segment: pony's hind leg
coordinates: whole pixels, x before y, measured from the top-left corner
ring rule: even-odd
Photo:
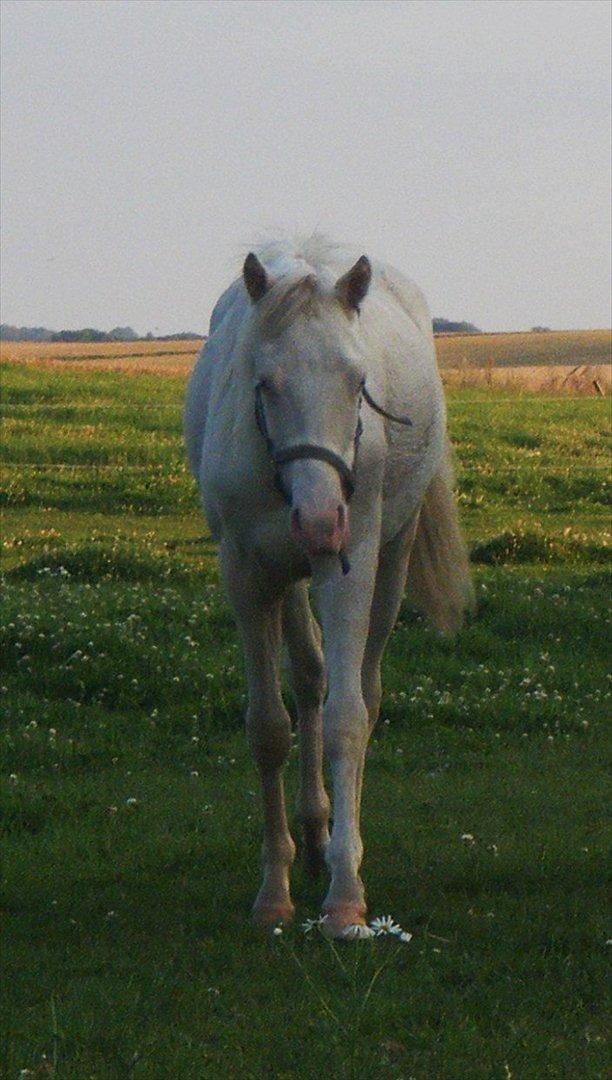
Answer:
[[[362,689],[369,715],[370,729],[374,727],[378,718],[382,693],[380,667],[385,647],[398,616],[405,588],[409,561],[418,521],[418,515],[405,525],[400,532],[381,549],[370,615],[370,622],[362,668]]]
[[[370,615],[370,623],[362,667],[362,690],[368,712],[370,732],[378,721],[382,694],[380,667],[385,647],[398,616],[404,592],[411,551],[416,531],[418,515],[381,549]],[[359,772],[356,789],[357,807],[359,812],[363,782],[363,762]]]
[[[264,839],[262,849],[263,881],[253,908],[254,919],[260,926],[290,919],[294,910],[290,894],[289,873],[295,854],[295,847],[288,828],[283,785],[283,769],[290,751],[290,720],[282,700],[279,672],[281,633],[281,598],[275,591],[271,582],[251,572],[226,544],[221,547],[221,563],[228,594],[234,610],[243,646],[248,687],[248,705],[246,721],[248,740],[259,771],[262,786],[264,817]]]
[[[324,856],[329,840],[328,828],[330,804],[324,784],[322,760],[323,749],[322,728],[322,706],[325,687],[324,667],[319,628],[312,614],[306,584],[300,583],[292,588],[283,603],[283,629],[288,652],[290,681],[297,707],[300,744],[300,780],[297,801],[297,811],[302,825],[304,840],[304,857],[307,870],[314,875],[325,868]]]

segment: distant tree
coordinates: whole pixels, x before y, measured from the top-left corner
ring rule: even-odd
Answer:
[[[541,333],[550,332],[550,327],[536,325],[531,328],[531,332]]]
[[[108,339],[116,341],[134,341],[138,339],[138,336],[132,328],[128,326],[129,327],[116,327],[108,332]]]
[[[83,342],[87,343],[108,341],[110,336],[106,333],[93,328],[85,328],[78,330],[62,330],[53,334],[51,340],[55,342]]]
[[[451,321],[443,318],[435,317],[432,322],[434,333],[454,333],[479,334],[483,332],[472,323]]]
[[[9,341],[87,342],[92,343],[110,341],[135,341],[140,340],[138,335],[132,327],[115,327],[108,332],[101,331],[94,328],[86,328],[74,330],[64,329],[57,331],[49,330],[43,327],[18,327],[8,324],[0,324],[0,340]],[[148,341],[157,340],[163,341],[203,339],[205,335],[194,331],[185,331],[157,337],[150,330],[143,339]]]
[[[7,324],[0,324],[0,340],[11,341],[29,341],[40,342],[52,340],[53,332],[43,327],[18,327]]]
[[[157,336],[154,340],[165,341],[202,339],[206,336],[198,332],[185,331],[167,335]]]

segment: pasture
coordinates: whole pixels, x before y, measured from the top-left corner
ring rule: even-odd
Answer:
[[[297,926],[278,938],[252,932],[247,917],[259,877],[259,791],[242,730],[244,691],[237,642],[180,444],[180,408],[187,362],[127,360],[138,375],[79,362],[29,364],[13,354],[3,371],[4,426],[2,768],[4,946],[3,1017],[5,1075],[101,1079],[382,1077],[406,1080],[532,1080],[605,1076],[604,968],[606,960],[604,885],[605,720],[610,707],[606,655],[609,509],[606,498],[610,401],[454,388],[449,395],[450,430],[457,449],[460,506],[474,561],[480,615],[452,642],[439,639],[405,606],[385,659],[382,719],[369,750],[364,797],[365,878],[372,914],[391,912],[414,936],[382,973],[360,1012],[369,973],[389,946],[384,940],[346,946],[336,955],[321,937],[302,935],[298,924],[316,913],[325,888],[294,871]],[[295,788],[295,758],[288,769],[289,789]],[[320,1001],[333,1003],[334,1021]]]

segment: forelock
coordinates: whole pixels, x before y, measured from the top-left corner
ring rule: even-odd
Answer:
[[[281,278],[266,294],[257,305],[257,314],[262,330],[271,335],[278,334],[299,320],[320,314],[324,306],[325,298],[318,288],[315,276],[311,274],[295,279]]]

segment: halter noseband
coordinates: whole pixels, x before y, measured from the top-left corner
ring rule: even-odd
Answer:
[[[360,413],[362,401],[365,400],[372,409],[388,420],[410,427],[413,422],[406,416],[398,416],[389,412],[376,403],[365,386],[365,381],[361,384],[358,402],[358,416],[353,443],[354,448],[352,468],[342,457],[326,447],[307,443],[298,444],[276,450],[268,429],[262,395],[263,385],[259,381],[255,386],[255,417],[258,429],[263,437],[268,453],[274,465],[274,478],[277,489],[287,504],[291,506],[291,497],[283,486],[280,467],[289,462],[302,459],[320,460],[332,466],[339,475],[345,502],[349,502],[355,489],[357,455],[363,428]],[[342,550],[339,554],[343,573],[347,574],[351,567],[345,554]]]

